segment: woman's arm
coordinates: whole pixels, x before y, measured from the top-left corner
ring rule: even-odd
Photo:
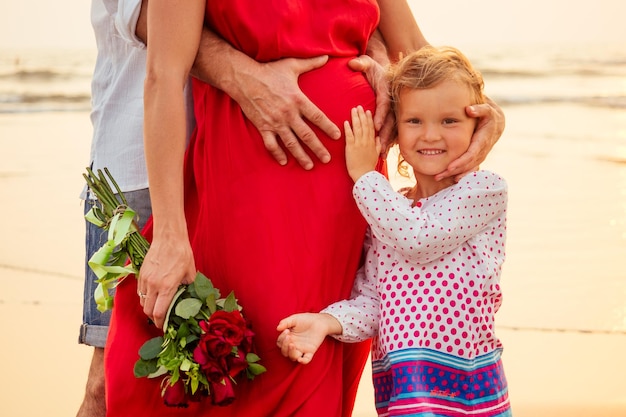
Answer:
[[[341,133],[338,127],[316,106],[303,94],[298,85],[298,78],[301,74],[323,66],[328,58],[324,56],[307,59],[288,58],[268,63],[259,63],[236,49],[208,28],[204,27],[194,64],[190,71],[193,76],[225,92],[237,102],[246,116],[258,129],[268,152],[281,164],[287,163],[287,155],[278,142],[278,137],[293,157],[306,169],[311,169],[315,163],[304,150],[304,146],[308,147],[321,162],[329,162],[330,154],[306,121],[311,122],[332,138],[338,139]],[[149,0],[143,0],[136,27],[136,36],[147,43],[147,9]]]
[[[186,140],[186,111],[183,91],[198,48],[203,23],[205,0],[150,0],[148,7],[148,45],[146,75],[144,90],[144,142],[154,222],[153,241],[140,272],[138,289],[148,296],[141,300],[145,312],[158,327],[162,327],[166,313],[173,296],[180,284],[193,282],[196,272],[193,256],[189,242],[184,212],[183,189],[183,162]]]
[[[374,115],[374,123],[380,137],[383,151],[382,155],[386,156],[387,149],[392,139],[393,128],[395,120],[391,111],[390,100],[388,94],[388,82],[384,72],[390,63],[395,63],[403,56],[428,44],[419,27],[406,0],[379,0],[380,17],[379,26],[369,39],[366,52],[367,56],[362,56],[350,61],[349,65],[353,70],[363,72],[376,93],[376,109]]]
[[[378,27],[384,43],[386,46],[389,59],[394,62],[411,52],[415,51],[428,44],[418,25],[408,4],[405,0],[378,0],[380,12],[380,21]]]

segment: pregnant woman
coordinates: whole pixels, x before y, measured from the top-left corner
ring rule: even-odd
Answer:
[[[312,127],[330,154],[330,159],[305,171],[293,158],[279,166],[265,148],[259,132],[245,116],[237,103],[222,91],[194,79],[193,90],[197,128],[187,149],[185,145],[185,125],[183,88],[198,48],[203,23],[241,52],[262,63],[289,57],[304,58],[328,55],[328,63],[299,77],[300,89],[339,127],[350,115],[350,109],[358,105],[374,111],[376,96],[362,73],[350,70],[347,62],[365,52],[367,44],[379,21],[379,8],[375,0],[328,0],[304,1],[282,0],[150,0],[148,7],[148,61],[145,95],[145,144],[153,210],[152,226],[145,232],[153,240],[137,284],[147,298],[138,300],[136,280],[127,279],[118,287],[106,355],[108,416],[268,416],[337,417],[350,415],[360,375],[369,349],[369,344],[345,345],[329,339],[316,354],[316,364],[302,367],[283,357],[275,345],[279,320],[295,312],[316,311],[349,295],[359,263],[366,225],[351,196],[352,183],[344,165],[344,142]],[[204,272],[224,294],[234,291],[255,331],[256,350],[268,371],[252,381],[241,381],[236,387],[236,401],[227,407],[210,406],[210,400],[192,404],[187,410],[164,407],[158,380],[136,379],[132,371],[141,344],[162,331],[146,320],[146,312],[159,326],[163,317],[150,312],[164,311],[179,284],[191,282],[197,270]]]

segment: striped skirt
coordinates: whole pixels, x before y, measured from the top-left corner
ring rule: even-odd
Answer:
[[[418,349],[406,349],[389,353],[382,359],[372,361],[376,406],[379,416],[452,417],[463,416],[500,417],[512,417],[509,400],[507,383],[501,361],[501,349],[469,360],[428,349]]]

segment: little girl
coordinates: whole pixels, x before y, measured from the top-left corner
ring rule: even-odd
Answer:
[[[451,47],[438,48],[426,47],[408,56],[390,70],[390,85],[397,125],[397,141],[402,159],[412,167],[416,182],[413,188],[396,193],[384,176],[374,170],[380,149],[370,113],[359,107],[351,111],[352,125],[345,123],[347,168],[354,182],[353,195],[360,210],[370,226],[365,246],[364,265],[360,268],[351,298],[330,305],[320,313],[295,314],[280,321],[278,344],[283,354],[303,364],[309,363],[317,349],[328,334],[343,342],[357,342],[373,337],[372,362],[376,409],[381,416],[511,416],[507,384],[501,360],[502,346],[495,334],[494,317],[501,304],[500,275],[505,256],[507,185],[499,175],[482,170],[467,174],[456,183],[452,180],[435,181],[435,175],[445,170],[448,164],[467,150],[476,122],[464,112],[468,106],[484,102],[482,77],[459,51]]]

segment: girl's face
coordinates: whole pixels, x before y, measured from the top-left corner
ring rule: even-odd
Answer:
[[[463,154],[468,148],[476,123],[476,119],[468,117],[465,112],[465,106],[472,105],[469,87],[464,86],[454,81],[443,81],[434,87],[426,89],[413,89],[405,88],[400,92],[397,118],[399,150],[403,158],[413,169],[416,175],[424,175],[433,176],[444,171],[451,162]]]

